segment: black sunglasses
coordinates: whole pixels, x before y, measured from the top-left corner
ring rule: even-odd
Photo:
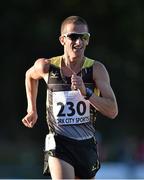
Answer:
[[[62,36],[67,37],[71,40],[74,41],[75,41],[80,38],[82,40],[88,41],[90,36],[90,34],[88,33],[67,33]]]

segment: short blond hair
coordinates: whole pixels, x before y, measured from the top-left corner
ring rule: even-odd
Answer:
[[[64,32],[64,28],[66,24],[68,24],[72,23],[78,25],[82,25],[80,24],[86,25],[86,26],[89,32],[89,28],[87,23],[86,20],[85,21],[82,17],[78,16],[70,16],[65,19],[64,20],[61,24],[61,34],[65,33]]]

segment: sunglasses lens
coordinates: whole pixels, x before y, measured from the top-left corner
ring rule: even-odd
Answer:
[[[89,35],[87,34],[83,34],[82,40],[83,39],[84,40],[88,40],[89,39]]]
[[[89,39],[89,35],[87,33],[83,34],[79,34],[73,33],[66,36],[71,39],[72,41],[76,41],[79,37],[81,40],[88,40]]]
[[[75,41],[80,37],[79,34],[71,34],[67,36],[73,41]]]

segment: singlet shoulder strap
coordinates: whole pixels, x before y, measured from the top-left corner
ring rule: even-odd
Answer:
[[[57,57],[53,57],[49,60],[51,60],[51,64],[55,66],[60,68],[61,64],[61,62],[62,56],[55,56]],[[95,60],[91,59],[87,57],[86,57],[82,68],[86,68],[90,67],[94,64]]]
[[[53,65],[60,68],[61,64],[61,62],[62,56],[55,56],[57,57],[53,57],[49,60],[51,60],[51,65]]]
[[[96,60],[91,59],[87,57],[86,57],[82,68],[88,68],[92,66],[93,66],[93,65],[95,61]]]
[[[87,57],[86,58],[85,60],[82,68],[84,69],[85,68],[89,68],[93,66],[95,61],[96,60],[91,59]],[[99,89],[95,87],[94,89],[94,93],[98,96],[100,96],[100,90]]]

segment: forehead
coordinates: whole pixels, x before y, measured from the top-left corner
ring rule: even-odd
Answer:
[[[64,28],[63,33],[75,32],[80,33],[84,32],[88,32],[88,30],[87,26],[83,24],[80,24],[76,25],[78,24],[68,23],[70,24],[66,24]]]

